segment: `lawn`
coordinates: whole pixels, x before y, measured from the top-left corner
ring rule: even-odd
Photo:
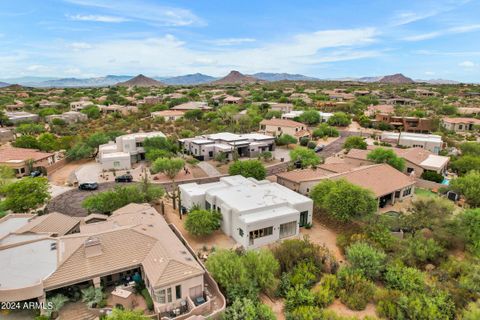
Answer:
[[[419,196],[432,197],[438,197],[438,194],[431,191],[427,189],[419,188],[415,188],[415,195]]]

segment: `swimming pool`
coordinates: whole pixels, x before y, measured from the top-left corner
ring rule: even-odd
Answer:
[[[450,179],[444,178],[444,180],[440,183],[444,185],[449,185],[450,181]]]

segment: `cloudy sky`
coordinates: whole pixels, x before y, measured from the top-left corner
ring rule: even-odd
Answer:
[[[0,78],[29,76],[72,77],[102,76],[107,74],[130,75],[141,73],[151,76],[169,76],[200,72],[219,77],[234,69],[245,73],[266,72],[280,72],[299,73],[322,78],[334,78],[381,75],[401,72],[408,76],[419,79],[441,78],[470,82],[480,82],[480,0],[371,0],[367,1],[347,0],[295,0],[196,0],[172,1],[150,0],[1,0],[0,5]]]

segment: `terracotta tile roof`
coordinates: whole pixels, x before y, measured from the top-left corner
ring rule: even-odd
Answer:
[[[396,155],[416,165],[421,166],[421,163],[434,154],[428,150],[419,147],[407,148],[406,149],[390,147],[378,146],[368,146],[366,150],[355,149],[351,149],[345,157],[364,160],[367,160],[367,155],[373,150],[377,148],[381,148],[390,149],[394,151]]]
[[[108,221],[82,225],[80,234],[69,235],[60,238],[59,265],[57,269],[45,282],[45,288],[53,288],[129,269],[142,265],[149,280],[155,287],[179,281],[203,274],[204,270],[173,232],[163,218],[154,208],[147,204],[130,204],[113,212]],[[85,241],[90,237],[95,238],[99,243],[99,255],[87,256],[85,250]]]
[[[319,165],[318,168],[329,171],[335,173],[339,173],[349,171],[357,167],[359,166],[343,162],[341,163],[331,163]]]
[[[460,118],[443,118],[442,121],[448,123],[459,124],[468,123],[466,124],[471,124],[480,125],[480,119],[472,118],[467,118],[464,117]]]
[[[9,146],[5,146],[0,148],[0,162],[6,162],[16,160],[27,161],[25,160],[33,159],[34,161],[38,161],[55,155],[52,153],[42,152],[35,149],[17,148]]]
[[[302,123],[298,122],[292,120],[284,119],[265,119],[260,122],[261,125],[275,126],[282,127],[299,127],[306,126]]]
[[[183,116],[185,112],[181,110],[163,110],[161,111],[152,112],[151,114],[153,116]]]
[[[101,254],[96,256],[88,257],[86,255],[84,242],[89,238],[89,235],[80,235],[79,237],[83,240],[75,251],[62,263],[57,268],[55,272],[44,281],[45,289],[59,287],[87,280],[98,276],[111,274],[118,270],[119,271],[139,266],[155,244],[156,240],[149,236],[140,233],[130,228],[123,228],[108,231],[104,233],[94,235],[99,240],[101,248]],[[68,238],[60,239],[60,245],[58,250],[62,250],[63,242],[69,242]],[[78,245],[78,241],[74,244]]]
[[[308,169],[278,174],[277,177],[286,179],[297,183],[327,179],[344,179],[351,183],[370,190],[378,197],[382,196],[415,184],[415,181],[401,172],[386,164],[376,164],[372,165],[362,166],[343,173],[327,173],[323,170],[315,169]]]
[[[52,213],[34,217],[25,225],[17,230],[16,229],[16,234],[29,232],[36,233],[46,233],[55,234],[59,236],[65,235],[74,228],[80,223],[80,219],[62,214],[57,212],[52,212]]]

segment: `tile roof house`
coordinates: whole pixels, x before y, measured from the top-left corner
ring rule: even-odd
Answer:
[[[424,171],[433,171],[440,174],[444,174],[447,168],[450,158],[448,157],[436,155],[425,149],[418,147],[402,149],[403,148],[398,148],[380,147],[392,150],[396,153],[395,154],[405,160],[406,163],[404,173],[420,178]],[[362,165],[372,164],[375,163],[367,159],[368,153],[380,146],[368,146],[367,150],[351,149],[344,157],[346,163],[353,165],[361,166]]]
[[[162,117],[166,120],[164,121],[174,121],[179,119],[183,117],[185,112],[186,111],[178,110],[164,110],[160,111],[156,111],[151,113],[152,118],[157,118]]]
[[[442,118],[440,122],[441,126],[447,130],[458,132],[473,131],[476,127],[480,127],[480,119],[472,118],[464,118],[466,117],[460,118]]]
[[[389,115],[394,114],[394,109],[395,111],[394,105],[380,104],[382,105],[369,105],[365,111],[364,114],[369,117],[374,116],[377,114],[385,114]]]
[[[420,133],[426,133],[430,132],[433,128],[433,120],[425,118],[411,117],[396,116],[389,114],[383,113],[379,113],[375,115],[375,119],[371,123],[385,123],[390,125],[397,129],[407,132]]]
[[[98,287],[111,285],[118,281],[122,282],[136,274],[140,275],[153,299],[155,313],[160,314],[181,307],[190,313],[198,307],[192,302],[199,296],[204,297],[205,286],[204,282],[205,270],[195,257],[171,229],[164,219],[154,208],[147,204],[130,204],[115,211],[106,221],[80,225],[80,232],[54,237],[49,236],[33,239],[22,239],[18,242],[3,247],[0,240],[0,301],[18,301],[37,298],[44,302],[46,292],[86,282]],[[28,228],[28,218],[14,217],[5,221],[0,219],[0,233],[5,229]]]
[[[277,182],[282,185],[302,194],[308,195],[314,186],[324,179],[336,180],[340,179],[344,179],[353,184],[372,191],[375,196],[378,200],[381,207],[387,204],[393,204],[398,200],[411,196],[414,188],[415,180],[386,164],[376,164],[358,167],[344,172],[335,173],[325,169],[308,169],[291,171],[277,174]]]
[[[275,118],[271,119],[265,119],[260,122],[260,132],[270,135],[275,136],[279,136],[283,134],[287,134],[299,138],[306,136],[310,136],[310,132],[308,130],[306,125],[302,123],[287,119],[278,119]]]
[[[207,102],[194,101],[190,101],[190,102],[183,103],[175,106],[170,109],[171,110],[178,110],[185,111],[194,110],[198,110],[207,111],[212,109],[213,108],[209,107]]]
[[[44,152],[34,149],[21,148],[17,148],[5,145],[5,146],[0,147],[0,165],[4,165],[9,167],[13,169],[17,177],[24,176],[30,174],[29,161],[32,161],[32,166],[34,170],[39,169],[47,169],[57,161],[56,157],[54,153],[50,153]]]
[[[218,210],[222,215],[221,229],[227,235],[231,237],[246,249],[251,249],[272,243],[278,240],[299,235],[299,227],[308,225],[312,221],[313,207],[313,201],[309,198],[292,191],[278,184],[265,180],[261,181],[237,175],[220,178],[218,182],[202,184],[192,183],[179,185],[182,208],[186,211],[196,205],[207,210]]]

